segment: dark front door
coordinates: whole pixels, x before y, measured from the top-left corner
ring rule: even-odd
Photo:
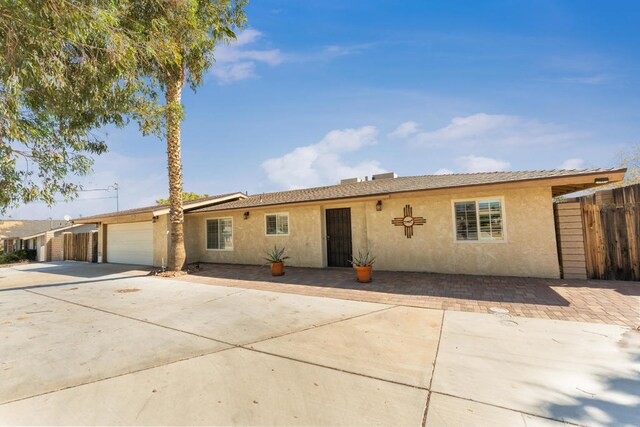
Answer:
[[[333,267],[350,267],[349,261],[352,256],[351,223],[350,208],[341,208],[339,209],[326,209],[326,227],[327,249],[328,266]]]

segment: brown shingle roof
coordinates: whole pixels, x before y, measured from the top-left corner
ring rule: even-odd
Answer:
[[[93,219],[98,219],[129,215],[141,214],[146,213],[151,213],[159,210],[168,209],[169,205],[152,205],[154,206],[149,206],[113,212],[78,218],[73,220],[75,222],[80,222],[84,223]],[[193,205],[198,205],[204,202],[225,198],[236,195],[239,197],[244,196],[240,193],[225,193],[227,194],[216,195],[185,202],[183,204],[184,211],[193,207]]]
[[[191,210],[192,213],[216,211],[305,202],[352,198],[406,192],[493,184],[587,175],[612,172],[624,172],[626,169],[599,169],[523,171],[459,174],[418,176],[391,178],[312,188],[252,195],[247,198],[214,206]]]
[[[64,220],[50,220],[0,220],[0,238],[21,238],[25,236],[29,236],[65,226],[70,224],[69,222]]]

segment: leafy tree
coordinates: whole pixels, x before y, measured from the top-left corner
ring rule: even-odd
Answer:
[[[191,192],[183,192],[182,195],[182,200],[185,201],[191,201],[203,198],[209,197],[209,195],[207,194],[199,195],[195,193]],[[169,199],[162,199],[162,198],[156,200],[156,204],[161,205],[167,205],[170,203]]]
[[[5,0],[0,5],[0,213],[19,204],[40,200],[53,205],[56,193],[68,199],[77,195],[78,185],[70,181],[70,175],[86,175],[92,166],[91,156],[106,152],[106,143],[91,130],[107,125],[124,126],[128,117],[147,117],[156,104],[145,93],[145,85],[130,72],[135,50],[129,39],[122,36],[118,24],[122,15],[121,2],[108,0],[79,1],[63,0]]]
[[[234,29],[245,26],[244,0],[4,0],[0,6],[0,145],[0,211],[18,203],[39,200],[52,204],[57,193],[69,198],[77,195],[78,186],[69,181],[69,176],[88,174],[92,163],[91,156],[106,151],[106,143],[91,131],[106,125],[125,126],[131,118],[137,120],[143,133],[167,137],[171,246],[168,263],[169,270],[180,270],[185,261],[182,196],[182,171],[180,149],[180,126],[184,115],[180,100],[185,82],[195,90],[212,64],[216,44],[235,39]]]

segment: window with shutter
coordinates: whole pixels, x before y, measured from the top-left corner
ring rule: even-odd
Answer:
[[[504,240],[504,216],[502,199],[482,199],[480,200],[472,200],[458,201],[454,202],[454,216],[456,237],[456,241],[500,241]]]

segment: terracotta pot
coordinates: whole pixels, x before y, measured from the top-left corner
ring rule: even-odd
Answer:
[[[271,271],[273,276],[280,276],[284,275],[284,262],[280,261],[282,262],[276,262],[271,264]]]
[[[356,269],[357,275],[357,281],[361,283],[366,283],[371,282],[372,278],[372,266],[355,266],[354,268]]]

